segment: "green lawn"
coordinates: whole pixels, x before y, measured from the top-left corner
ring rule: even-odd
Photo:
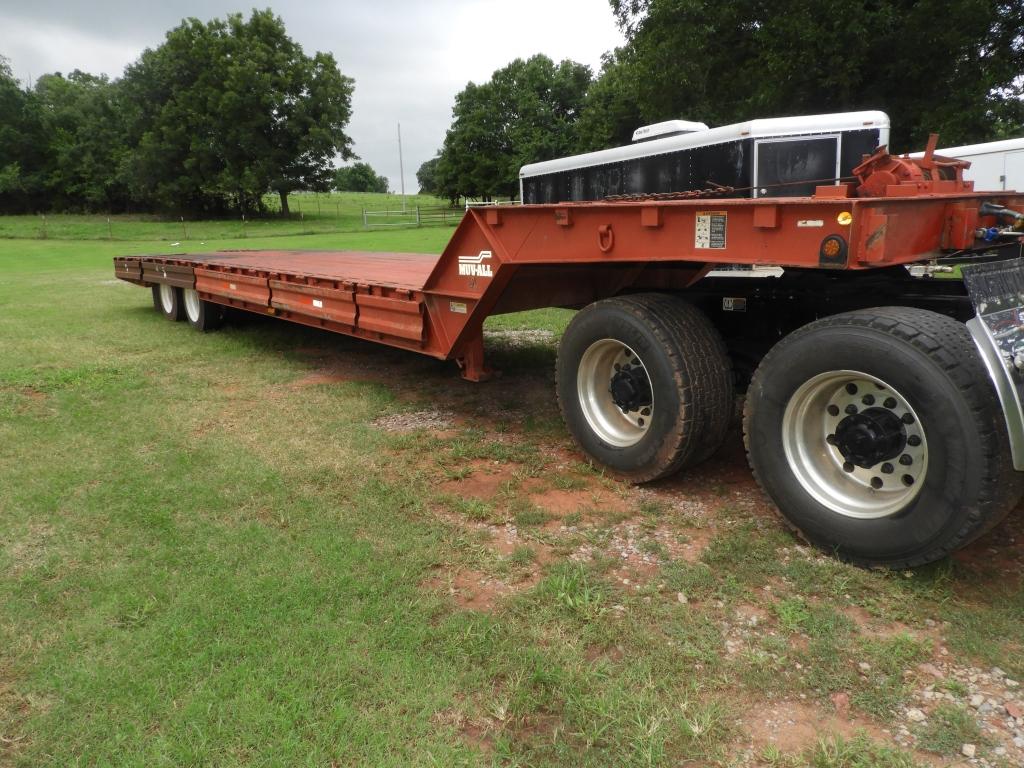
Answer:
[[[796,546],[753,487],[736,441],[707,466],[652,489],[635,490],[591,470],[567,440],[552,394],[553,343],[570,314],[554,309],[491,320],[487,352],[505,375],[486,386],[462,382],[453,365],[265,318],[236,317],[219,333],[203,335],[156,315],[147,291],[112,279],[113,254],[239,247],[357,248],[440,252],[451,230],[428,229],[221,241],[153,242],[142,223],[135,237],[122,242],[13,240],[0,243],[0,766],[684,765],[901,766],[924,764],[925,754],[904,751],[885,736],[932,678],[918,671],[923,660],[942,666],[960,707],[931,721],[920,744],[952,756],[962,733],[974,737],[961,706],[969,688],[953,680],[955,669],[998,666],[1024,681],[1024,599],[1018,570],[1003,571],[1021,555],[1019,515],[965,557],[911,574],[865,573]],[[757,718],[778,706],[820,717],[821,733],[779,749],[757,737]],[[848,693],[852,725],[834,730],[832,695]],[[979,751],[1001,766],[986,740]]]
[[[380,214],[386,211],[395,212],[392,216],[375,215],[369,219],[374,225],[390,225],[415,222],[415,208],[432,209],[449,206],[449,202],[425,195],[407,195],[405,201],[406,215],[402,216],[403,202],[400,195],[369,193],[295,193],[289,197],[291,218],[283,218],[278,215],[279,203],[277,196],[267,196],[268,212],[266,216],[244,221],[240,217],[198,221],[192,216],[118,214],[106,216],[57,214],[14,216],[0,216],[0,238],[28,238],[70,240],[144,240],[189,243],[232,238],[256,239],[265,237],[350,232],[364,229],[363,209]],[[459,220],[456,214],[451,220],[453,225]]]

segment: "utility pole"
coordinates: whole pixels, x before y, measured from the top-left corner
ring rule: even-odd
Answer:
[[[398,143],[400,166],[400,185],[402,200],[402,206],[403,214],[406,210],[406,203],[404,183],[404,168],[402,152],[401,130],[400,121],[398,124]]]

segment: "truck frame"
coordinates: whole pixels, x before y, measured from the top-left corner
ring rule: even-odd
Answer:
[[[733,421],[736,395],[745,392],[744,437],[754,476],[792,527],[814,544],[853,563],[901,568],[933,561],[978,537],[1009,513],[1024,492],[1024,378],[1024,262],[1021,258],[1024,194],[976,191],[962,176],[965,164],[935,156],[934,137],[924,158],[894,157],[881,148],[854,170],[857,181],[817,187],[813,196],[733,199],[679,194],[637,196],[627,200],[469,209],[441,255],[298,251],[223,251],[206,254],[115,257],[116,277],[151,289],[156,310],[205,332],[218,327],[227,308],[269,315],[458,363],[464,378],[478,383],[493,375],[485,361],[482,327],[489,315],[555,306],[579,309],[560,341],[556,375],[559,405],[573,438],[592,460],[633,482],[651,482],[706,460],[720,447]],[[777,269],[732,273],[716,271],[726,265],[769,265]]]

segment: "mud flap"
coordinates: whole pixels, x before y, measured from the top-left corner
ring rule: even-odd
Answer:
[[[997,391],[1006,420],[1014,467],[1017,471],[1024,471],[1024,353],[1024,257],[961,266],[963,279],[977,313],[967,324]]]

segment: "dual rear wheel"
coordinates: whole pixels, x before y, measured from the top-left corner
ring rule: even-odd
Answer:
[[[175,321],[187,320],[192,327],[202,332],[212,331],[220,327],[224,319],[224,307],[218,304],[202,300],[195,289],[174,287],[166,284],[157,284],[152,287],[153,303],[156,310],[170,320]]]
[[[792,528],[818,547],[858,564],[904,568],[936,560],[980,536],[1012,510],[1024,490],[1023,475],[1013,470],[1003,416],[995,392],[966,327],[956,320],[920,309],[892,307],[841,314],[814,322],[783,338],[762,361],[748,390],[743,419],[745,447],[756,479]],[[582,449],[599,463],[635,482],[652,481],[707,459],[724,441],[733,413],[733,381],[726,347],[706,316],[691,304],[665,294],[643,294],[597,302],[578,313],[562,338],[558,360],[558,398],[567,425]]]

